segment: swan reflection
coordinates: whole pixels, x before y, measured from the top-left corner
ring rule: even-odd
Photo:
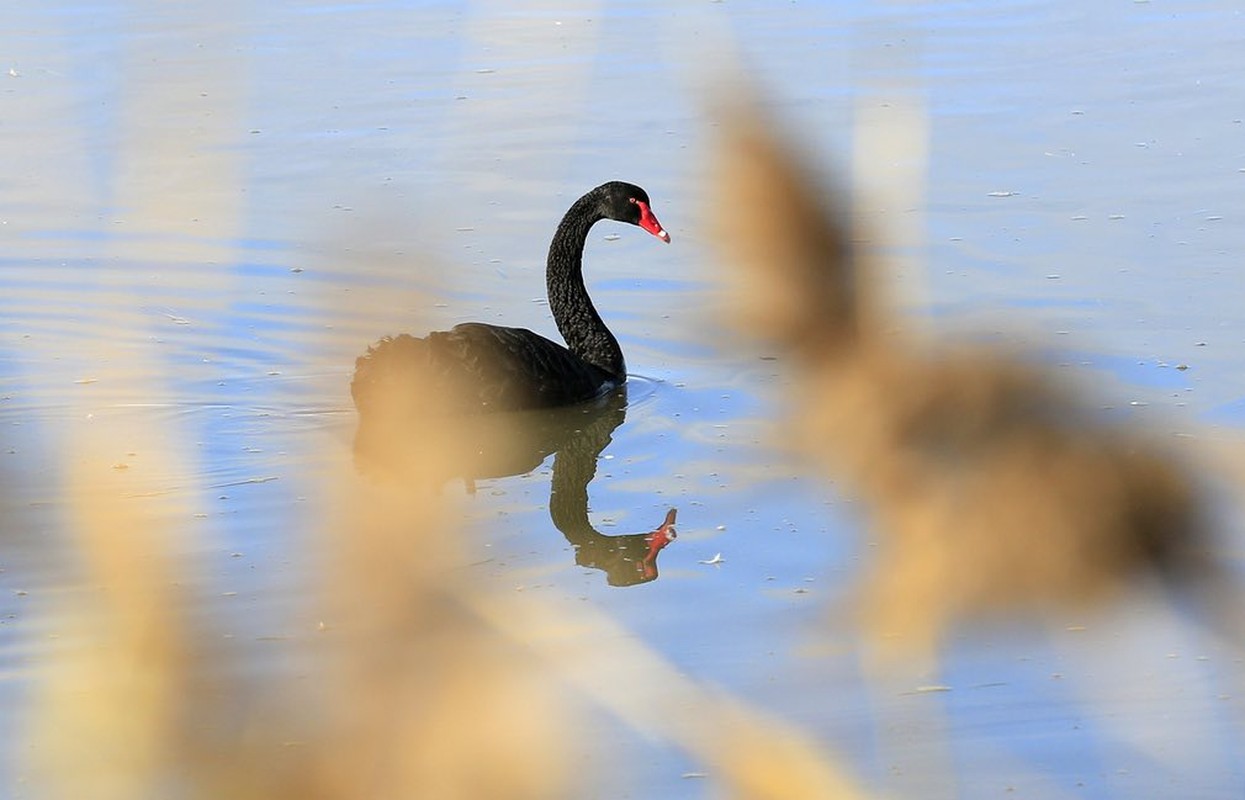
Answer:
[[[587,404],[552,409],[428,418],[413,417],[404,403],[395,408],[382,396],[360,395],[355,398],[359,413],[354,442],[355,462],[360,471],[372,477],[438,486],[452,480],[462,480],[468,492],[474,493],[477,480],[528,474],[553,455],[549,509],[552,522],[574,548],[576,564],[604,571],[610,586],[629,586],[652,581],[658,577],[657,556],[676,535],[676,509],[670,509],[661,523],[649,532],[614,535],[603,534],[594,528],[589,518],[588,487],[596,473],[598,458],[625,419],[627,399],[625,386]]]

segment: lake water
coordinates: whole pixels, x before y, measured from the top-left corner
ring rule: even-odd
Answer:
[[[614,224],[594,228],[585,259],[590,290],[623,347],[633,376],[627,406],[609,411],[586,448],[559,465],[589,499],[568,535],[551,520],[552,456],[520,473],[443,489],[467,519],[470,580],[602,611],[683,674],[800,726],[880,795],[934,797],[1241,797],[1245,790],[1240,653],[1164,604],[1140,604],[1048,629],[957,630],[934,673],[915,669],[881,685],[868,679],[857,635],[827,621],[870,555],[871,536],[858,505],[774,443],[786,385],[780,360],[721,334],[714,301],[720,268],[702,226],[705,207],[748,197],[704,197],[708,98],[730,47],[770,94],[764,110],[796,132],[827,174],[850,175],[868,155],[875,176],[914,176],[875,217],[897,267],[893,288],[914,327],[973,331],[1021,343],[1081,373],[1124,417],[1171,435],[1231,441],[1245,424],[1245,13],[1233,2],[764,3],[236,2],[210,5],[59,1],[10,7],[0,38],[0,468],[4,480],[0,607],[5,796],[27,796],[23,720],[44,659],[57,651],[56,603],[85,590],[72,540],[73,509],[63,487],[89,440],[108,439],[116,469],[149,469],[155,490],[182,503],[164,519],[176,550],[220,596],[207,611],[233,636],[297,641],[326,476],[350,461],[356,421],[348,387],[356,356],[382,335],[478,320],[556,334],[544,299],[543,260],[556,220],[582,191],[615,177],[645,186],[672,244]],[[574,756],[603,773],[591,797],[713,797],[712,768],[602,712],[590,713]],[[595,536],[651,532],[676,507],[680,537],[659,553],[657,578],[633,585],[575,559]],[[886,153],[887,125],[911,121],[919,152]],[[1240,565],[1242,540],[1230,536],[1223,558]]]

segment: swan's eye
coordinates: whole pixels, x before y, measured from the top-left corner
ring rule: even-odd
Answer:
[[[629,197],[628,199],[631,204],[636,204],[638,201],[633,197]]]

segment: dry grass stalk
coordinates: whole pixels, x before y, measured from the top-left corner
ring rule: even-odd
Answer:
[[[502,636],[465,607],[464,600],[482,591],[464,583],[463,558],[457,540],[460,523],[435,494],[427,476],[436,473],[445,442],[453,441],[458,420],[436,420],[437,438],[417,419],[413,429],[390,428],[390,435],[419,452],[407,465],[413,472],[394,480],[356,486],[358,492],[346,499],[331,529],[336,532],[329,547],[336,579],[327,596],[326,633],[321,645],[331,666],[326,696],[337,733],[329,757],[318,766],[319,783],[334,787],[331,797],[388,796],[390,787],[403,787],[416,794],[466,800],[473,798],[542,798],[567,796],[569,778],[563,753],[566,713],[550,679],[525,647]]]
[[[738,699],[695,682],[608,617],[580,604],[553,606],[536,595],[502,598],[475,595],[467,599],[474,610],[497,630],[531,647],[561,681],[608,710],[644,736],[666,742],[685,751],[702,764],[724,797],[746,800],[860,800],[869,796],[823,747],[793,725],[768,716]]]
[[[59,621],[66,644],[48,663],[31,734],[34,784],[52,797],[131,798],[153,796],[178,748],[179,735],[199,678],[191,644],[181,620],[185,596],[170,579],[171,573],[149,518],[150,501],[126,496],[135,474],[111,469],[111,464],[89,448],[73,462],[67,490],[75,499],[73,520],[89,582],[98,585]]]

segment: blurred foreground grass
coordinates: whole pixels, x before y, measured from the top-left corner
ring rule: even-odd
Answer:
[[[342,475],[340,496],[321,498],[321,572],[314,577],[321,631],[298,645],[302,679],[245,668],[247,645],[219,634],[203,607],[218,588],[192,577],[180,538],[164,524],[179,502],[151,481],[165,470],[156,462],[173,457],[160,430],[116,430],[77,441],[66,492],[87,583],[99,589],[54,611],[66,644],[41,657],[40,683],[30,718],[28,788],[37,797],[358,798],[362,797],[545,798],[585,796],[600,776],[573,775],[566,743],[584,739],[573,712],[583,697],[600,704],[640,732],[684,748],[710,768],[724,795],[754,798],[863,796],[809,738],[738,700],[698,686],[597,611],[524,594],[500,597],[464,580],[457,522],[430,480],[463,421],[442,420],[389,431],[397,440],[422,444],[397,480],[376,483]],[[117,453],[149,453],[144,468],[117,468]]]
[[[864,630],[895,655],[931,657],[951,627],[966,620],[1052,617],[1071,608],[1089,609],[1147,589],[1195,600],[1201,620],[1240,646],[1243,634],[1237,611],[1243,598],[1235,577],[1219,561],[1202,456],[1133,426],[1110,421],[1097,410],[1093,392],[1044,367],[1033,356],[1007,347],[906,331],[883,287],[890,270],[878,248],[866,246],[876,223],[859,196],[852,210],[838,187],[820,184],[792,141],[782,139],[755,99],[741,93],[726,111],[710,173],[715,178],[708,197],[748,197],[748,204],[714,204],[706,210],[724,261],[732,263],[729,318],[740,320],[741,336],[758,338],[785,353],[794,379],[788,437],[866,500],[880,548],[860,590]]]

